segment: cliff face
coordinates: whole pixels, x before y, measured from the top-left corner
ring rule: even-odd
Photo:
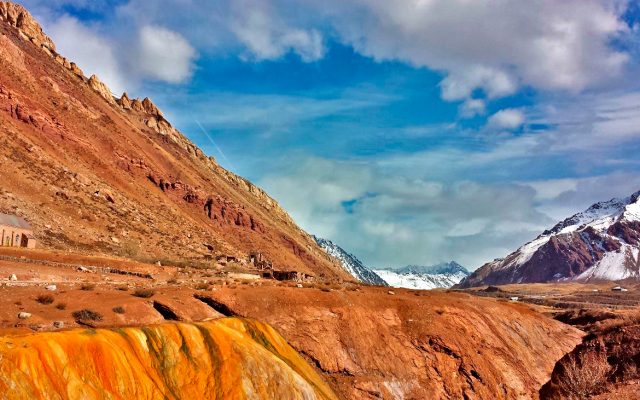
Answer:
[[[79,67],[56,52],[55,46],[24,7],[0,1],[0,167],[4,173],[0,192],[0,211],[22,216],[33,225],[38,240],[46,247],[159,259],[211,261],[222,255],[245,261],[251,252],[260,252],[275,269],[296,271],[330,279],[350,279],[348,275],[318,247],[311,237],[299,228],[279,205],[263,191],[244,179],[222,168],[169,123],[151,99],[130,99],[126,93],[117,99],[97,76],[86,77]]]
[[[78,330],[56,333],[44,333],[15,337],[0,338],[0,391],[5,399],[28,399],[39,398],[62,399],[181,399],[256,399],[337,399],[331,390],[313,369],[270,326],[250,320],[225,319],[198,324],[169,324],[140,328],[128,328],[108,330]]]

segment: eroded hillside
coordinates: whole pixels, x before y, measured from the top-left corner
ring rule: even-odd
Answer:
[[[274,269],[302,272],[312,276],[334,279],[349,278],[289,217],[266,193],[249,182],[222,168],[173,127],[149,99],[130,99],[125,93],[117,99],[97,77],[85,77],[79,67],[56,52],[55,46],[23,7],[0,1],[0,167],[3,171],[0,189],[0,211],[25,217],[33,226],[38,240],[47,247],[79,250],[96,253],[114,253],[136,258],[208,261],[219,259],[244,262],[250,253],[260,253]]]

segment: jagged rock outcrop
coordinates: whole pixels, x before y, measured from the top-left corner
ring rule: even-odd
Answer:
[[[122,399],[156,398],[169,399],[189,398],[193,399],[252,398],[277,399],[338,399],[331,389],[306,361],[292,349],[272,327],[255,321],[236,319],[224,319],[216,321],[194,324],[169,324],[139,328],[83,330],[0,338],[0,391],[5,399],[16,400],[39,398],[103,399],[107,398]]]
[[[88,83],[90,87],[111,104],[115,104],[115,101],[111,92],[111,91],[106,84],[100,81],[98,77],[94,74],[89,78]]]
[[[128,95],[125,91],[117,102],[123,109],[127,110],[131,110],[132,108],[132,103],[128,96]]]
[[[41,46],[51,52],[55,53],[56,49],[55,45],[51,39],[45,34],[39,24],[23,6],[9,2],[0,1],[0,21],[5,21],[19,30],[19,32],[39,47]]]

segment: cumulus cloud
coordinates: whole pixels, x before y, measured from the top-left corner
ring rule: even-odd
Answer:
[[[516,0],[484,1],[449,0],[411,1],[401,2],[352,0],[346,2],[337,0],[332,2],[335,11],[332,15],[334,24],[342,39],[351,44],[359,51],[380,60],[400,60],[442,71],[447,75],[442,84],[442,91],[444,99],[453,100],[466,98],[476,89],[483,90],[489,98],[511,94],[521,83],[544,89],[578,91],[606,82],[619,75],[628,59],[628,55],[609,46],[612,38],[628,33],[629,27],[620,19],[624,10],[623,3],[613,0],[533,0],[524,2]]]
[[[245,0],[232,3],[233,18],[230,23],[230,29],[241,43],[245,45],[249,53],[249,58],[254,58],[259,60],[279,58],[290,51],[298,54],[303,61],[309,62],[317,60],[324,56],[325,50],[322,36],[319,31],[313,29],[305,30],[289,26],[280,19],[279,15],[269,12],[268,3],[261,1],[255,1]]]
[[[172,83],[179,83],[184,81],[192,75],[193,67],[193,63],[196,55],[196,51],[183,36],[164,27],[147,25],[140,28],[138,36],[138,49],[135,66],[140,74],[144,76]]]
[[[525,120],[525,116],[522,110],[518,109],[503,109],[490,116],[488,120],[488,126],[493,128],[502,129],[512,130],[516,129],[520,127],[524,124]]]

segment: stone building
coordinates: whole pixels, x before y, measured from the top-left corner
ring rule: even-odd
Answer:
[[[31,227],[28,222],[22,218],[12,215],[4,214],[0,213],[0,247],[17,247],[36,248],[36,241]]]

